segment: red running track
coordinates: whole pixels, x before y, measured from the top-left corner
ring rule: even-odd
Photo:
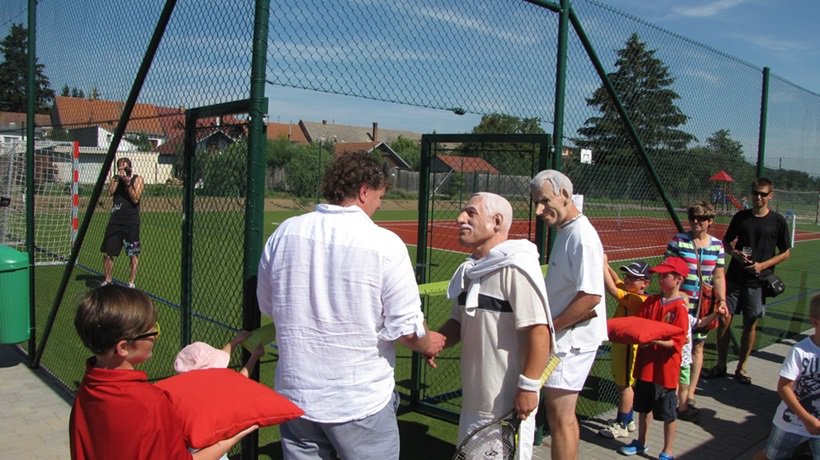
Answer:
[[[610,260],[638,259],[660,256],[664,253],[667,244],[676,231],[671,219],[651,218],[590,218],[591,222],[598,232],[605,250]],[[458,243],[458,228],[455,222],[435,222],[428,225],[428,243],[432,248],[463,253],[469,253]],[[377,224],[394,232],[408,245],[416,245],[418,240],[418,221],[384,221]],[[517,220],[513,223],[510,233],[510,238],[534,240],[535,221]],[[820,233],[797,231],[795,241],[806,241],[820,239]],[[722,239],[726,230],[727,224],[713,224],[711,234]]]

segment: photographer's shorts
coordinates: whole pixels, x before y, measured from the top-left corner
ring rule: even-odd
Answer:
[[[139,224],[121,225],[123,224],[110,223],[107,228],[100,250],[111,257],[115,257],[119,255],[124,246],[127,256],[138,256],[140,252],[141,246],[139,239]]]

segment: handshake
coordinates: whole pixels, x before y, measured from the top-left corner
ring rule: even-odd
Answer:
[[[435,360],[439,353],[445,348],[446,342],[446,337],[440,333],[432,330],[428,332],[423,343],[427,345],[422,347],[425,349],[420,351],[427,359],[427,363],[430,367],[435,368],[437,367]]]

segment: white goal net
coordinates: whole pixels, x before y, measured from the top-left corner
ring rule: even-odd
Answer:
[[[38,141],[34,144],[34,230],[35,264],[52,264],[63,263],[69,256],[72,242],[76,234],[78,200],[77,193],[76,173],[78,160],[77,150],[72,142]],[[27,228],[30,224],[26,215],[26,146],[24,141],[0,142],[0,196],[4,200],[0,209],[0,243],[25,252]]]

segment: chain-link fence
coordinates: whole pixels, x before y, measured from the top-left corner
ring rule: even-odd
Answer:
[[[472,2],[311,0],[294,4],[271,2],[266,63],[261,72],[268,94],[301,91],[351,96],[346,108],[324,107],[323,122],[293,124],[284,141],[271,134],[267,152],[269,195],[292,199],[305,207],[317,199],[316,184],[330,156],[354,138],[320,128],[359,111],[372,118],[414,107],[427,109],[424,116],[486,116],[479,133],[514,133],[491,123],[498,114],[533,120],[562,146],[560,168],[570,176],[613,264],[636,257],[656,261],[684,218],[684,206],[703,199],[713,203],[720,213],[712,232],[721,237],[732,214],[749,200],[749,183],[759,171],[775,181],[775,208],[796,215],[796,247],[790,260],[778,269],[790,290],[773,302],[759,338],[761,345],[804,327],[806,299],[817,291],[816,254],[820,128],[820,97],[764,70],[592,0],[572,1],[564,76],[560,73],[558,3],[511,0]],[[128,157],[146,185],[141,206],[141,253],[136,284],[155,298],[163,325],[164,336],[147,368],[152,378],[170,375],[173,355],[183,341],[193,339],[220,345],[242,324],[242,277],[245,198],[262,192],[243,189],[251,115],[207,116],[198,120],[193,140],[199,160],[195,170],[183,172],[186,110],[250,98],[255,2],[177,1],[165,27],[159,28],[168,1],[69,3],[51,0],[37,5],[37,55],[56,95],[47,108],[49,122],[37,124],[49,141],[79,141],[78,221],[92,213],[73,275],[69,281],[41,362],[69,388],[77,388],[86,354],[70,326],[77,297],[101,281],[103,265],[99,247],[112,204],[107,195],[88,207],[98,180],[108,180],[110,143],[119,141],[116,158]],[[420,197],[443,223],[457,210],[444,207],[479,189],[499,192],[517,202],[525,193],[509,189],[532,173],[532,167],[510,170],[509,164],[488,155],[484,160],[499,173],[456,165],[433,176],[428,196]],[[420,134],[395,125],[409,142],[406,148],[379,152],[395,160],[399,196],[415,198],[423,180],[419,174]],[[607,351],[603,348],[579,410],[584,414],[600,413],[614,402]],[[61,282],[63,265],[43,265],[36,268],[37,340],[53,308],[51,295]],[[26,23],[26,1],[12,0],[0,11],[0,34]],[[400,136],[373,125],[365,149],[376,149],[379,139],[398,147]],[[194,213],[191,234],[183,234],[184,185],[192,188]],[[36,196],[39,203],[71,201],[72,192],[57,189]],[[434,262],[424,281],[448,279],[451,264]],[[115,281],[128,283],[128,261],[120,255],[114,266]],[[447,234],[448,228],[416,224],[430,242]],[[447,153],[465,163],[471,146],[447,146]],[[430,318],[446,318],[447,306],[428,304]],[[188,263],[193,282],[189,297],[180,286]],[[182,308],[190,297],[190,337],[186,337]],[[429,390],[424,397],[458,390],[453,382]],[[270,113],[291,102],[286,96],[271,100]],[[356,107],[372,100],[386,103],[378,111]],[[35,213],[35,228],[47,225],[43,219],[56,212]],[[143,61],[151,47],[157,52],[149,63]],[[265,218],[268,233],[278,217]],[[182,253],[191,238],[191,254]],[[125,108],[131,113],[120,123]]]

